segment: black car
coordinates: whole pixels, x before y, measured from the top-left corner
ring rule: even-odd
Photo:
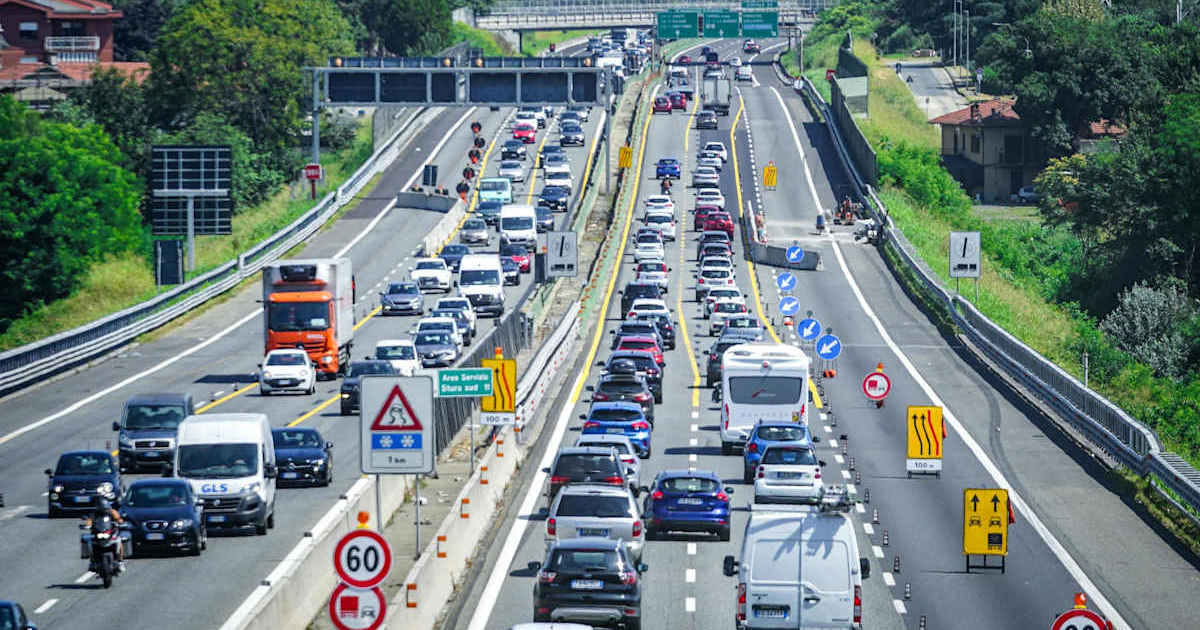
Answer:
[[[467,245],[461,244],[448,244],[443,247],[440,254],[440,258],[444,260],[453,273],[458,273],[462,258],[466,255],[471,253],[470,249]]]
[[[539,195],[538,205],[546,207],[552,211],[559,212],[567,212],[570,199],[570,191],[566,187],[554,185],[544,186]]]
[[[557,154],[565,156],[563,148],[559,145],[555,145],[546,143],[543,147],[540,154],[537,165],[538,168],[543,168],[547,157],[551,155]]]
[[[616,350],[620,343],[622,338],[628,336],[645,336],[652,337],[659,341],[662,348],[666,341],[661,339],[654,322],[639,319],[622,321],[615,330],[609,331],[613,338],[610,350]]]
[[[9,630],[37,630],[37,628],[29,619],[22,606],[15,602],[4,600],[0,600],[0,629]]]
[[[459,331],[462,332],[464,346],[470,344],[473,338],[474,334],[471,327],[471,322],[463,310],[444,308],[431,310],[430,317],[446,317],[454,320]]]
[[[277,484],[281,487],[287,485],[310,485],[329,486],[333,479],[332,468],[333,464],[331,450],[334,443],[325,441],[317,429],[305,428],[275,428],[272,433],[278,472]]]
[[[188,480],[176,478],[160,478],[156,479],[141,479],[133,482],[126,493],[121,510],[123,518],[129,523],[135,553],[140,555],[149,551],[186,551],[194,557],[207,547],[207,533],[199,497],[195,495]]]
[[[135,470],[139,468],[161,468],[163,464],[173,460],[175,439],[178,425],[188,416],[194,414],[194,402],[191,393],[155,393],[137,395],[129,399],[125,404],[121,421],[113,423],[112,428],[118,432],[118,451],[120,468],[122,472]]]
[[[501,152],[501,159],[517,159],[522,160],[527,159],[527,150],[524,143],[519,140],[512,139],[504,142]]]
[[[385,291],[380,293],[381,315],[402,314],[422,314],[424,310],[423,294],[416,282],[394,282],[389,283]]]
[[[575,483],[608,483],[615,486],[624,487],[628,485],[626,475],[616,452],[611,448],[589,447],[566,447],[557,452],[553,465],[543,470],[549,475],[548,505],[552,504],[559,490],[564,486]]]
[[[479,201],[476,211],[476,214],[485,220],[485,222],[488,226],[495,227],[498,223],[503,203],[499,201]]]
[[[666,313],[643,313],[638,316],[637,321],[649,320],[655,324],[657,332],[663,343],[663,349],[668,350],[674,350],[676,347],[676,334],[674,323]]]
[[[642,589],[640,575],[648,569],[647,565],[634,563],[633,557],[623,541],[597,537],[583,537],[552,542],[548,549],[544,561],[531,563],[530,568],[538,571],[538,578],[534,585],[534,622],[565,621],[583,621],[591,624],[620,625],[626,630],[640,630]]]
[[[366,375],[385,375],[394,376],[398,375],[390,361],[382,360],[364,360],[351,362],[341,385],[340,392],[341,401],[340,405],[341,415],[349,415],[358,410],[360,400],[361,378]]]
[[[644,282],[630,281],[621,291],[621,313],[627,313],[635,299],[662,299],[663,293],[662,289],[657,283],[651,282]]]
[[[60,455],[55,468],[44,471],[48,478],[48,518],[55,518],[67,513],[79,513],[92,510],[101,494],[115,498],[118,503],[122,491],[118,462],[110,452],[101,450],[82,450],[66,452]]]
[[[729,348],[740,344],[747,343],[747,339],[734,336],[723,336],[713,343],[706,353],[706,387],[712,387],[721,383],[722,369],[722,359],[724,354]]]
[[[588,386],[587,390],[592,392],[592,402],[631,402],[639,404],[648,422],[653,426],[655,405],[652,392],[646,379],[636,374],[637,368],[632,363],[616,362],[613,366],[613,371],[602,376],[595,386]]]
[[[696,129],[718,129],[718,121],[717,114],[711,110],[703,110],[698,114],[697,114],[695,126]]]
[[[606,366],[606,371],[611,372],[614,364],[620,361],[627,360],[632,361],[636,366],[639,373],[643,374],[654,397],[654,403],[662,404],[663,398],[662,384],[665,365],[660,366],[650,352],[635,350],[620,350],[610,353],[607,363],[601,362],[600,364]]]
[[[563,146],[573,145],[582,146],[585,144],[585,133],[580,125],[572,123],[563,123],[561,127],[560,145]]]
[[[555,218],[552,210],[545,205],[539,204],[535,209],[536,219],[535,226],[538,233],[552,231],[555,226]]]

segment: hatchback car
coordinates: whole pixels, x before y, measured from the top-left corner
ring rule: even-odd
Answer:
[[[500,212],[504,204],[498,201],[486,201],[480,200],[477,207],[476,212],[485,222],[489,226],[496,226],[499,221]]]
[[[743,449],[743,481],[748,484],[753,483],[757,468],[764,453],[769,446],[788,445],[808,446],[820,440],[812,436],[807,425],[796,422],[782,421],[762,422],[758,423],[752,430]]]
[[[132,483],[123,498],[121,512],[130,530],[134,553],[140,555],[154,551],[184,551],[193,556],[199,556],[207,544],[207,532],[198,498],[187,479],[171,478],[140,479]]]
[[[709,289],[702,307],[702,317],[707,318],[711,313],[711,309],[713,305],[717,300],[726,299],[731,299],[740,301],[745,304],[745,298],[738,287],[724,287],[722,288]]]
[[[547,170],[544,177],[545,184],[548,186],[555,186],[564,188],[569,195],[573,188],[572,176],[568,168],[567,170]]]
[[[825,463],[817,459],[816,455],[811,445],[786,443],[767,446],[763,452],[756,469],[754,481],[754,503],[779,502],[800,502],[819,503],[824,492],[821,470]]]
[[[535,223],[536,231],[541,233],[553,230],[555,226],[555,220],[553,211],[547,206],[539,204],[535,209]]]
[[[719,300],[713,305],[710,317],[710,335],[715,336],[719,336],[723,329],[728,318],[732,316],[747,314],[747,309],[746,305],[743,301],[737,300]]]
[[[644,209],[646,215],[656,212],[664,212],[674,215],[675,205],[670,196],[666,195],[649,195],[644,201]]]
[[[513,182],[525,182],[525,166],[523,162],[515,159],[510,160],[502,160],[498,169],[498,176],[507,178]]]
[[[543,187],[539,195],[538,202],[538,206],[543,206],[555,212],[566,212],[569,208],[571,193],[569,189],[565,187],[556,185],[548,185]]]
[[[513,127],[512,136],[514,140],[518,140],[526,144],[533,144],[536,140],[536,128],[533,124],[527,123],[519,123]]]
[[[633,301],[626,315],[625,319],[635,319],[641,315],[653,313],[669,313],[671,310],[663,299],[639,299]]]
[[[735,79],[738,81],[753,81],[754,79],[752,70],[750,66],[741,66],[736,69],[735,74]]]
[[[511,159],[516,160],[523,160],[527,159],[527,150],[522,141],[513,139],[515,140],[506,140],[501,149],[501,160]]]
[[[641,463],[637,455],[637,451],[628,438],[622,435],[592,435],[579,437],[573,446],[578,447],[611,448],[615,450],[622,465],[624,466],[629,489],[634,492],[635,496],[640,492],[640,469]]]
[[[635,269],[637,281],[657,283],[662,288],[664,293],[667,292],[670,281],[670,274],[671,268],[660,260],[648,260],[637,264]]]
[[[718,118],[716,112],[712,110],[703,110],[696,115],[695,129],[711,129],[715,130],[719,128]]]
[[[734,491],[730,487],[722,488],[722,480],[715,472],[692,470],[666,470],[658,473],[651,486],[644,489],[649,492],[644,500],[643,514],[646,525],[645,539],[651,540],[668,531],[709,532],[716,534],[721,541],[730,541],[730,496]]]
[[[414,344],[410,339],[383,339],[376,343],[374,359],[389,361],[398,374],[405,376],[412,376],[420,364]]]
[[[582,435],[601,434],[626,435],[638,451],[638,456],[643,459],[649,458],[652,453],[651,425],[645,415],[639,402],[593,402],[587,414],[581,414],[579,419],[584,420]]]
[[[636,240],[633,255],[636,264],[644,261],[655,260],[662,261],[665,257],[665,250],[660,234],[641,234]]]
[[[687,108],[687,98],[683,92],[677,91],[667,93],[667,95],[673,109],[678,109],[682,110]]]
[[[733,315],[726,318],[724,327],[722,331],[722,336],[729,334],[736,334],[750,341],[757,341],[766,338],[766,331],[761,321],[754,315],[747,313],[748,314]]]
[[[424,309],[423,296],[416,282],[395,282],[388,285],[385,291],[380,293],[381,315],[404,314],[422,314]]]
[[[591,402],[632,402],[640,405],[647,420],[653,428],[655,415],[655,404],[653,400],[653,394],[644,376],[639,376],[635,365],[628,362],[624,365],[614,366],[614,371],[602,375],[595,386],[588,385],[586,389],[592,393]]]
[[[545,144],[542,148],[538,158],[537,168],[543,168],[549,163],[553,163],[559,159],[566,161],[567,159],[565,151],[562,146],[555,144]]]
[[[734,232],[734,221],[728,212],[710,212],[706,217],[702,226],[705,231],[724,231],[732,240]]]
[[[597,484],[578,484],[565,487],[551,504],[547,514],[545,540],[548,547],[556,542],[584,537],[595,537],[624,541],[635,560],[641,560],[643,545],[643,525],[638,505],[629,489]]]
[[[708,205],[715,206],[720,210],[724,210],[726,205],[724,195],[716,188],[704,188],[696,192],[696,201],[697,205]]]
[[[616,350],[639,350],[649,352],[654,356],[655,360],[660,366],[664,364],[665,360],[662,349],[659,345],[656,336],[625,336],[618,339]]]
[[[700,154],[707,153],[714,153],[724,161],[728,161],[728,153],[724,143],[717,141],[711,141],[705,143],[699,152]]]
[[[60,455],[55,467],[44,471],[48,478],[47,506],[49,518],[56,518],[69,513],[77,513],[92,510],[99,496],[115,496],[119,499],[122,492],[119,466],[113,455],[107,451],[84,451],[69,451]]]
[[[346,375],[340,387],[340,407],[341,415],[349,415],[358,410],[360,403],[361,381],[364,376],[371,375],[377,375],[398,376],[390,361],[378,360],[352,361],[346,371]]]
[[[722,211],[717,206],[713,205],[698,204],[692,212],[693,214],[693,230],[700,231],[703,229],[703,223],[709,213]]]
[[[653,394],[655,403],[660,405],[663,401],[663,395],[662,384],[665,365],[660,365],[650,353],[642,351],[618,351],[611,352],[607,361],[598,363],[605,367],[606,372],[611,371],[617,362],[628,360],[634,362],[637,369],[637,374],[644,377]]]
[[[679,160],[674,158],[660,158],[656,164],[656,171],[655,178],[660,179],[667,177],[677,179],[681,177],[681,165]]]
[[[413,336],[413,342],[422,366],[426,368],[439,367],[450,367],[457,361],[459,352],[459,345],[450,333],[442,331],[427,331],[418,333]]]
[[[672,214],[664,211],[654,211],[647,213],[643,220],[646,226],[655,228],[661,234],[663,239],[667,241],[675,241],[677,238],[677,227],[676,222]]]
[[[713,287],[722,286],[735,286],[733,273],[729,269],[711,268],[700,270],[697,278],[697,282],[695,290],[695,300],[700,303],[705,299],[707,291]]]
[[[500,260],[505,285],[520,285],[520,269],[518,264],[509,257],[501,257]]]
[[[333,479],[332,442],[326,441],[317,429],[307,428],[274,428],[272,432],[278,471],[278,482],[280,486],[301,485],[329,486]]]
[[[641,322],[648,322],[654,325],[662,342],[661,346],[669,350],[674,350],[676,346],[675,322],[671,318],[670,314],[657,312],[655,313],[641,313],[634,321]]]
[[[440,253],[440,257],[454,273],[458,272],[463,257],[471,253],[471,251],[467,245],[459,244],[449,244],[444,246]]]
[[[534,622],[556,622],[577,621],[597,625],[621,626],[626,630],[640,630],[642,590],[640,574],[648,570],[647,565],[637,563],[623,541],[594,537],[585,537],[553,543],[548,549],[544,561],[531,563],[530,568],[537,571],[537,581],[534,586]]]
[[[692,187],[700,189],[710,187],[719,187],[720,183],[720,175],[715,168],[702,166],[697,168],[693,173],[692,182]]]
[[[490,244],[490,232],[485,219],[477,217],[465,219],[459,231],[459,239],[461,243],[486,246]]]
[[[558,493],[565,486],[578,483],[602,483],[623,488],[628,485],[627,475],[615,450],[609,447],[602,448],[586,447],[569,447],[561,449],[556,455],[553,464],[542,471],[549,475],[547,491],[548,505],[552,504]]]
[[[529,273],[531,269],[531,257],[529,252],[524,245],[515,243],[509,243],[501,245],[499,255],[503,258],[509,258],[518,266],[521,273]]]
[[[276,349],[268,353],[259,367],[259,391],[261,395],[268,396],[278,392],[294,392],[310,395],[316,392],[317,369],[304,349]]]
[[[724,160],[716,153],[714,152],[702,151],[697,158],[697,165],[699,166],[712,167],[719,172],[724,165]]]
[[[643,282],[634,280],[626,284],[624,288],[620,290],[621,298],[621,313],[627,313],[635,300],[642,299],[661,299],[664,294],[662,288],[658,283],[650,282]]]
[[[560,139],[559,141],[561,146],[583,146],[587,140],[583,128],[577,124],[564,122],[560,128]]]
[[[672,112],[673,108],[669,99],[665,96],[659,96],[654,99],[653,110],[654,113],[664,112],[669,114]]]

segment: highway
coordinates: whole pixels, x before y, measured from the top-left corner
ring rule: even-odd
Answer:
[[[828,483],[850,483],[871,499],[854,512],[861,554],[871,559],[872,575],[864,584],[864,626],[874,628],[962,628],[1047,628],[1055,615],[1070,608],[1073,593],[1081,591],[1120,628],[1194,627],[1188,605],[1200,592],[1196,569],[1106,486],[1104,472],[1070,446],[1054,427],[983,375],[956,339],[944,337],[892,279],[875,247],[854,243],[849,228],[835,228],[833,236],[813,234],[817,209],[832,207],[847,183],[828,138],[795,94],[781,85],[769,68],[755,67],[756,85],[741,84],[743,104],[735,137],[742,205],[766,203],[768,235],[778,243],[798,242],[823,256],[823,270],[798,273],[801,313],[809,310],[842,338],[845,350],[836,363],[837,377],[823,380],[822,406],[812,420]],[[741,483],[741,457],[721,457],[717,425],[719,413],[701,382],[701,353],[713,339],[697,332],[702,321],[691,298],[695,233],[668,247],[668,261],[675,269],[668,298],[683,332],[678,350],[667,352],[663,403],[656,412],[654,455],[641,463],[643,481],[661,470],[690,467],[715,471],[735,489],[732,542],[678,535],[646,544],[642,616],[646,628],[730,628],[734,621],[735,580],[720,574],[721,557],[738,553],[752,487]],[[531,466],[526,466],[507,513],[483,553],[444,627],[462,630],[502,630],[532,619],[533,572],[526,565],[544,559],[544,468],[553,452],[576,441],[589,400],[581,385],[594,383],[596,362],[608,356],[608,333],[622,318],[615,293],[590,353],[579,358],[577,387],[563,393],[562,407],[544,433]],[[961,547],[964,488],[1012,487],[1016,521],[1011,527],[1006,570],[965,570]],[[652,165],[661,157],[680,157],[686,182],[699,144],[716,139],[730,145],[730,119],[721,118],[719,131],[694,131],[679,113],[652,116],[645,156],[634,160],[641,173],[635,211],[640,217],[642,198],[659,192]],[[904,411],[906,405],[943,405],[948,412],[945,470],[941,476],[908,478],[904,471]],[[750,269],[742,259],[737,260],[739,286],[749,295],[753,291],[782,342],[797,343],[774,308],[779,298],[771,268]],[[884,407],[878,410],[861,392],[861,379],[882,362],[893,387]],[[777,191],[758,190],[754,173],[770,160],[781,168]],[[736,213],[739,199],[732,157],[721,177],[728,208]],[[673,187],[678,219],[689,219],[691,188]],[[632,257],[628,249],[614,287],[631,280]],[[734,51],[735,41],[716,45],[723,58]]]
[[[0,577],[0,597],[22,602],[40,628],[94,627],[98,618],[104,627],[201,629],[218,626],[359,476],[358,417],[338,415],[337,394],[340,381],[320,381],[316,396],[259,396],[255,382],[263,347],[262,322],[257,313],[261,287],[255,281],[224,302],[151,341],[127,348],[118,356],[0,402],[0,482],[7,506],[0,509],[0,557],[7,569]],[[263,412],[278,426],[299,424],[317,429],[334,444],[334,483],[326,488],[281,489],[276,501],[276,527],[267,536],[211,534],[208,548],[201,557],[134,558],[109,591],[85,574],[87,562],[79,558],[77,518],[46,519],[46,468],[54,466],[58,454],[69,449],[115,448],[116,433],[110,430],[128,397],[142,392],[191,392],[201,412]],[[492,110],[446,109],[418,134],[360,203],[314,237],[297,257],[350,256],[358,284],[354,359],[371,355],[377,340],[405,336],[416,317],[378,317],[378,292],[389,280],[403,280],[425,233],[444,215],[436,212],[398,208],[384,212],[393,194],[418,182],[422,165],[431,155],[452,190],[472,144],[471,121],[481,121],[485,139],[499,139],[486,155],[485,176],[496,174],[501,144],[511,137],[508,126],[512,109]],[[567,147],[577,199],[591,141],[598,132],[602,109],[596,106],[586,126],[587,147]],[[529,147],[531,154],[545,142],[558,142],[557,123],[552,121]],[[522,203],[541,186],[540,172],[536,180],[515,187]],[[505,289],[510,306],[533,279],[525,273],[521,285]],[[497,251],[499,238],[494,235],[490,246],[476,251]],[[490,328],[492,320],[480,319],[480,333]],[[556,223],[563,228],[569,214],[558,214]],[[150,475],[123,475],[124,483]],[[426,295],[428,309],[440,295]],[[46,418],[54,419],[13,435]]]

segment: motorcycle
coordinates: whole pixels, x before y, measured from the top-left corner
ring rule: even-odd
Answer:
[[[80,523],[80,530],[89,530],[81,535],[81,557],[89,560],[88,570],[100,576],[105,588],[110,588],[113,580],[120,572],[117,550],[117,545],[123,545],[123,556],[131,555],[131,544],[126,525],[116,523],[111,516],[106,515],[92,520],[90,527],[85,523]]]
[[[662,195],[670,195],[671,189],[671,185],[669,179],[663,178],[660,184],[660,191]]]

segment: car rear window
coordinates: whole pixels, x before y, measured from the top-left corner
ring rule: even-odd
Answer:
[[[652,325],[631,325],[627,324],[620,327],[619,335],[651,335],[656,331]]]
[[[577,446],[585,447],[612,448],[622,455],[630,454],[630,450],[627,444],[623,442],[594,442],[582,441],[577,444]]]
[[[803,429],[797,426],[762,426],[758,428],[757,435],[759,439],[773,441],[793,441],[805,439],[805,433]]]
[[[616,550],[578,550],[572,549],[556,551],[551,559],[549,569],[565,573],[582,572],[586,570],[593,571],[615,571],[620,564]]]
[[[565,454],[558,457],[554,474],[562,476],[578,476],[604,474],[617,471],[617,464],[615,459],[608,454]]]
[[[601,384],[598,390],[610,393],[635,393],[643,391],[643,387],[641,383],[628,381],[609,381]]]
[[[634,516],[628,499],[624,497],[612,496],[580,495],[568,495],[562,495],[556,515],[562,517],[568,516],[606,518],[630,518]]]
[[[719,488],[719,484],[715,480],[707,478],[689,477],[679,477],[663,480],[660,484],[661,490],[672,492],[687,492],[692,493],[697,492],[710,493],[717,492]]]
[[[737,404],[750,404],[771,405],[798,404],[805,384],[805,379],[791,376],[744,376],[729,379],[730,399]]]
[[[771,447],[767,449],[762,458],[761,463],[766,464],[795,465],[816,465],[817,461],[814,452],[810,449],[802,447]]]
[[[706,269],[700,274],[706,278],[725,278],[729,277],[729,271],[724,269]]]
[[[657,344],[650,341],[635,341],[627,340],[621,343],[621,348],[625,349],[646,350],[655,348]]]
[[[619,409],[595,409],[589,414],[589,418],[593,420],[615,422],[632,422],[642,418],[642,413],[639,411]]]

